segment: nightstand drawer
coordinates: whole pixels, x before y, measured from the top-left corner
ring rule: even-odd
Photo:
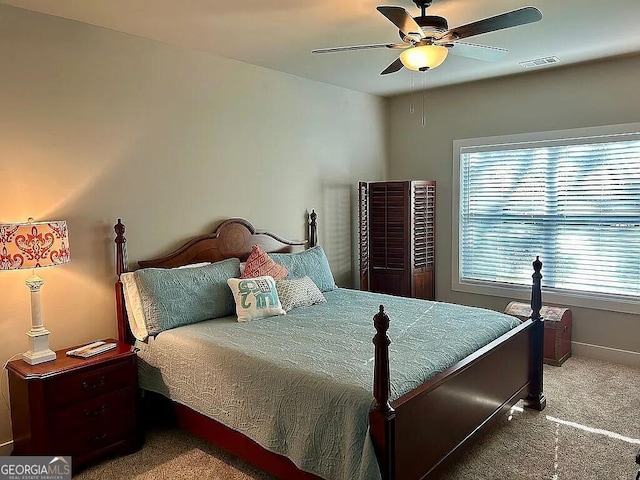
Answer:
[[[113,363],[106,367],[89,369],[80,373],[65,374],[46,382],[46,396],[50,400],[52,408],[92,398],[108,392],[135,385],[135,369],[132,358]]]
[[[116,443],[131,440],[135,433],[135,417],[134,412],[121,412],[123,415],[116,418],[104,418],[73,429],[69,428],[57,430],[52,437],[53,445],[59,445],[64,451],[63,455],[80,456],[108,447]]]
[[[131,388],[125,388],[81,402],[76,403],[62,408],[52,413],[52,431],[55,432],[61,431],[68,432],[80,429],[91,428],[105,422],[118,422],[122,421],[122,417],[134,413],[135,407],[135,391]]]

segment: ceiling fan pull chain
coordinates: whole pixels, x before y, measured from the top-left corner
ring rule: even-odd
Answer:
[[[415,76],[415,72],[411,70],[410,75],[410,87],[411,97],[410,106],[409,110],[412,115],[415,111],[414,104],[414,93],[415,87],[414,89]]]
[[[422,119],[421,119],[423,128],[425,125],[426,127],[425,105],[425,94],[427,81],[426,80],[426,72],[424,72],[423,75],[422,96],[421,101],[422,99]]]

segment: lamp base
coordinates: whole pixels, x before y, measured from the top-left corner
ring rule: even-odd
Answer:
[[[50,349],[48,339],[50,332],[42,327],[36,330],[33,329],[27,332],[29,346],[29,350],[22,354],[22,358],[27,364],[34,365],[55,360],[56,356],[55,352]]]

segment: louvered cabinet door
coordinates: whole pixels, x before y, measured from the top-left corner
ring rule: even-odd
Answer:
[[[435,299],[434,267],[435,263],[435,181],[397,181],[393,182],[359,182],[360,276],[360,289],[395,295],[428,299]]]
[[[410,297],[411,289],[409,262],[410,252],[408,246],[410,231],[408,221],[409,207],[408,182],[373,182],[368,185],[369,231],[369,277],[370,291]]]
[[[369,226],[368,197],[368,182],[359,182],[359,268],[360,290],[369,291]]]
[[[435,257],[435,181],[415,181],[411,186],[412,212],[411,223],[412,227],[411,240],[411,297],[435,300],[435,284],[434,279]]]

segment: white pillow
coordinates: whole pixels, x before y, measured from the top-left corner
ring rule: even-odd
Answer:
[[[286,314],[280,302],[277,292],[275,281],[272,276],[261,276],[259,277],[243,279],[237,278],[228,278],[227,282],[233,294],[236,305],[236,311],[239,322],[245,322],[251,320],[273,316]]]
[[[137,283],[134,276],[134,272],[122,273],[120,277],[123,287],[126,308],[130,329],[132,333],[137,340],[143,341],[147,339],[149,335],[147,330],[143,307]],[[202,262],[176,267],[178,269],[185,268],[194,268],[209,265],[211,262]]]

